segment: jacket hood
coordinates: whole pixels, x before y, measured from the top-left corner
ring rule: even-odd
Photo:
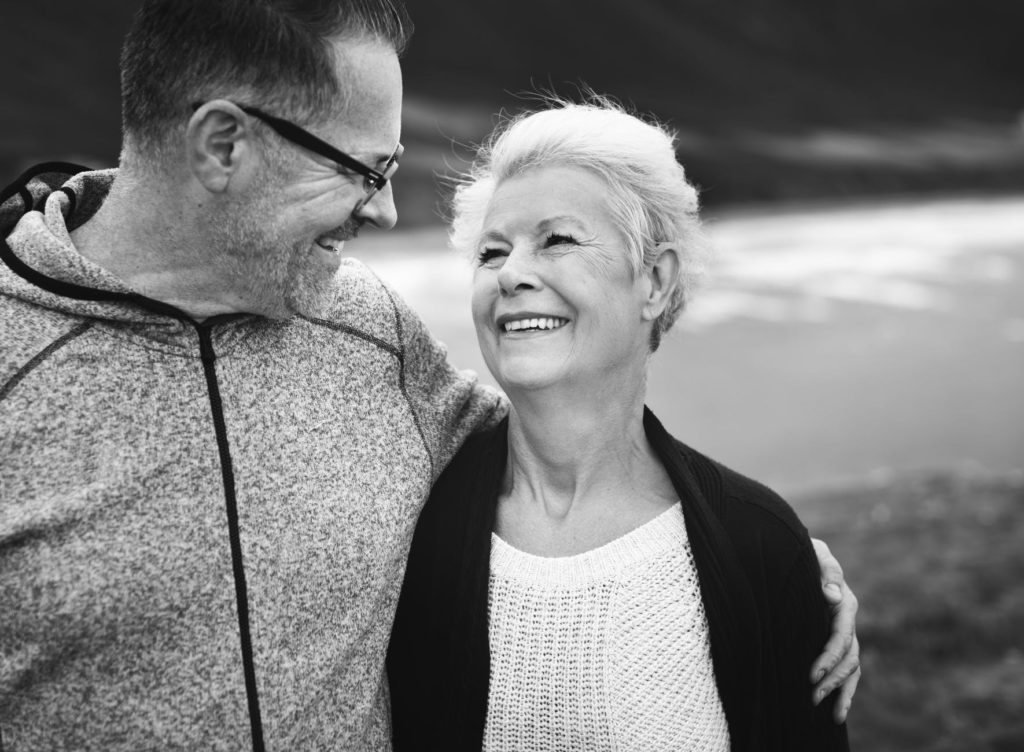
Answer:
[[[88,318],[181,330],[184,314],[171,306],[149,299],[128,287],[118,278],[79,254],[69,234],[93,215],[107,195],[117,173],[114,169],[94,171],[72,164],[53,162],[32,167],[0,192],[0,293],[41,307]]]

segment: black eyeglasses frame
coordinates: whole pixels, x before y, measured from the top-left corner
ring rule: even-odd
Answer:
[[[387,161],[382,171],[377,171],[326,142],[292,122],[269,114],[255,107],[232,102],[237,107],[244,112],[260,120],[285,139],[363,176],[366,194],[353,211],[357,211],[368,202],[374,195],[385,187],[398,168],[400,159],[404,152],[404,146],[399,142],[395,151]],[[193,111],[198,110],[204,103],[192,104]]]

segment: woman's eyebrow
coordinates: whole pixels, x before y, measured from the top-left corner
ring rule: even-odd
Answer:
[[[551,225],[562,224],[570,224],[581,230],[587,229],[585,225],[577,218],[571,215],[557,215],[557,216],[546,218],[538,224],[538,230],[547,230]]]
[[[505,242],[505,236],[500,232],[494,229],[483,232],[479,239],[482,241],[490,241]]]
[[[542,233],[549,231],[552,226],[559,225],[570,224],[579,230],[586,231],[586,226],[577,218],[571,215],[557,215],[552,217],[548,217],[538,222],[533,231],[536,235]],[[483,232],[480,236],[480,241],[484,241],[507,242],[506,234],[496,229],[490,229]]]

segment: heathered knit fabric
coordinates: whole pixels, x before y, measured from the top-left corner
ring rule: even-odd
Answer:
[[[697,574],[680,505],[675,505],[644,525],[603,546],[572,557],[540,557],[521,552],[493,534],[490,561],[488,616],[491,667],[484,748],[488,752],[556,752],[560,750],[615,750],[619,752],[728,752],[728,727],[715,682],[707,624]]]
[[[0,264],[0,722],[4,752],[75,750],[251,750],[222,471],[195,326],[127,304],[78,301],[35,287]],[[390,748],[384,656],[414,524],[430,486],[469,431],[496,419],[503,407],[497,394],[447,366],[444,348],[429,336],[420,320],[363,265],[349,261],[339,271],[337,303],[325,319],[278,321],[243,315],[214,326],[212,336],[237,495],[256,677],[268,750],[381,750]],[[2,229],[17,257],[45,274],[95,288],[123,291],[124,285],[76,253],[65,225],[68,198],[55,192],[44,206]],[[76,214],[102,202],[113,172],[80,174],[69,182],[78,197]],[[21,214],[17,196],[3,208]]]

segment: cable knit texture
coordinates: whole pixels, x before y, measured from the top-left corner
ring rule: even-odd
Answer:
[[[715,684],[707,625],[694,564],[680,507],[675,506],[628,534],[601,547],[576,556],[554,558],[540,557],[521,552],[494,535],[492,541],[489,607],[491,674],[484,748],[490,752],[543,752],[566,749],[653,752],[660,750],[719,752],[729,749],[728,727]]]

